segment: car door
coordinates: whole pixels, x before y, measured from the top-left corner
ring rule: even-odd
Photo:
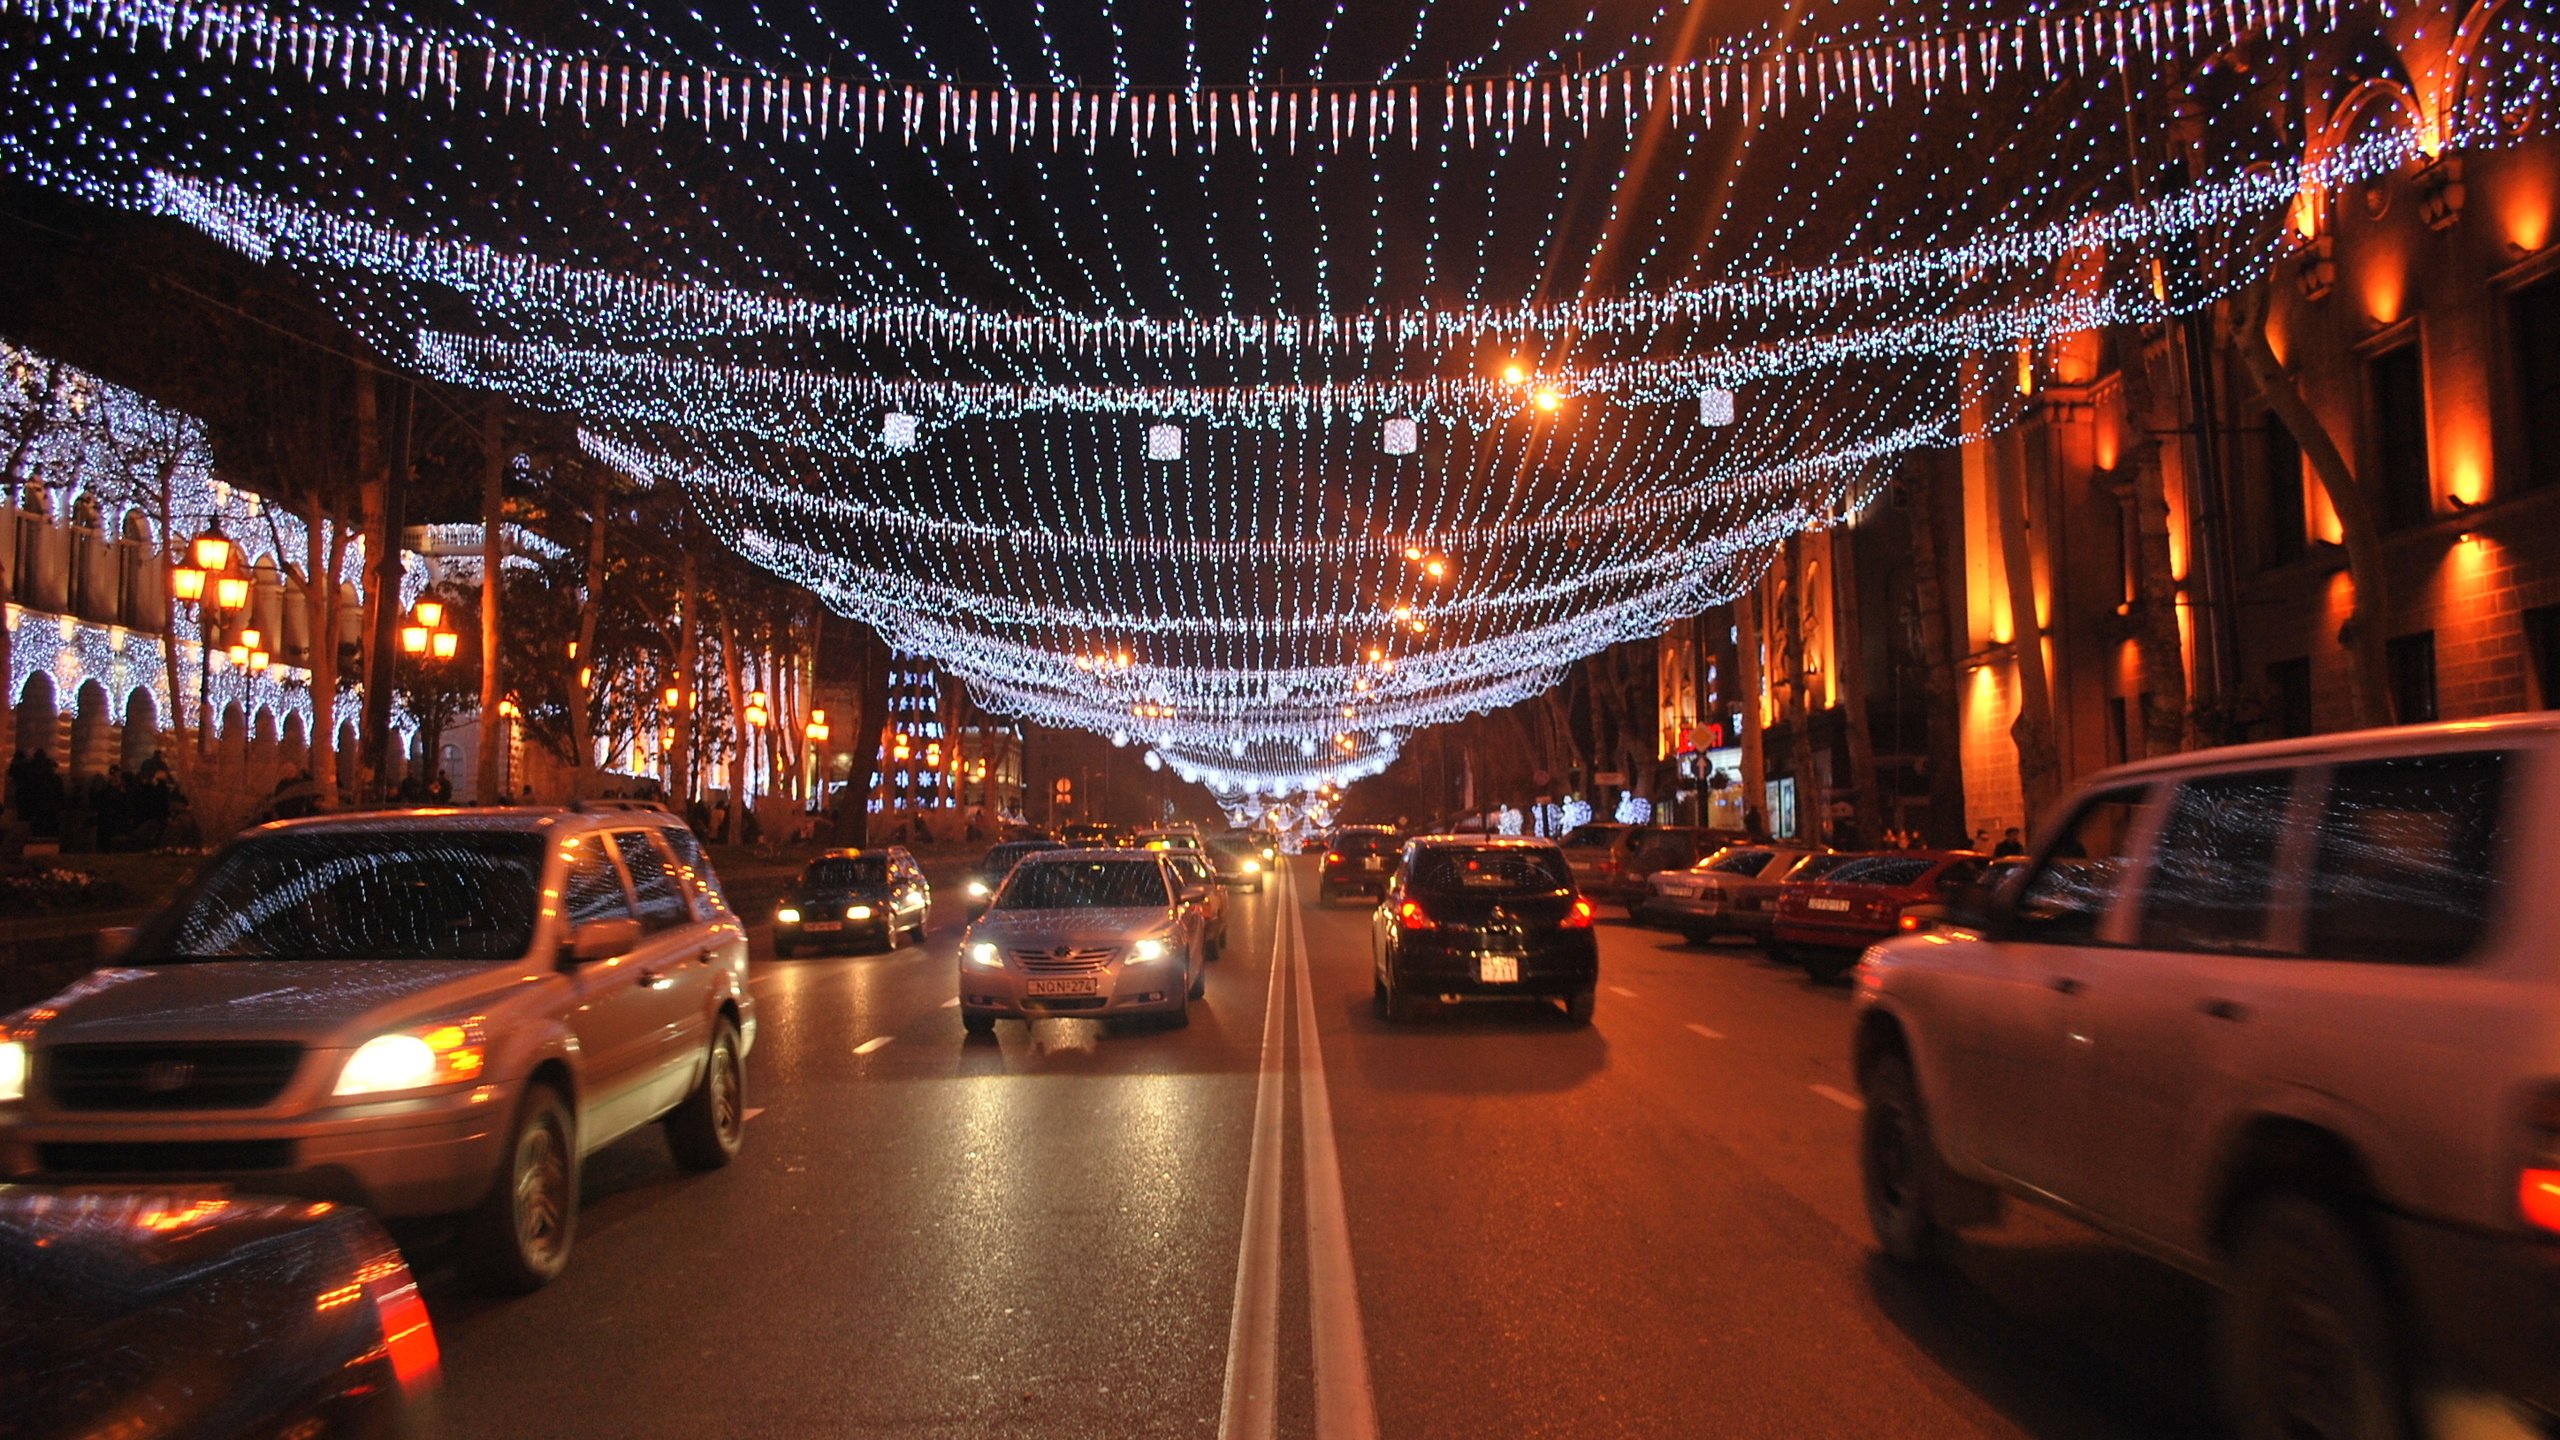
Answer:
[[[2074,1136],[2090,1081],[2078,1023],[2084,961],[2091,952],[2126,942],[2132,917],[2124,900],[2147,824],[2151,787],[2139,785],[2103,790],[2082,799],[2002,906],[1999,920],[1983,943],[1946,945],[1929,968],[1936,977],[1922,1034],[1936,1041],[1942,1098],[1933,1117],[1950,1147],[2031,1188],[2058,1194],[2078,1153]]]
[[[2278,879],[2297,820],[2298,766],[2198,775],[2175,784],[2141,878],[2138,922],[2130,945],[2094,948],[2075,958],[2070,971],[2080,984],[2069,1034],[2075,1063],[2087,1073],[2083,1110],[2069,1137],[2075,1153],[2054,1192],[2111,1224],[2166,1243],[2190,1210],[2213,1085],[2201,1001],[2210,969],[2261,965],[2277,952]]]
[[[591,1148],[636,1126],[657,1048],[648,1004],[636,1000],[638,961],[646,936],[631,950],[578,963],[572,974],[574,1000],[568,1023],[580,1046],[580,1134]],[[566,843],[566,869],[560,905],[569,932],[589,921],[636,918],[624,873],[603,833],[570,838]]]
[[[634,909],[644,933],[632,956],[632,982],[626,1000],[640,1016],[645,1037],[638,1105],[641,1120],[652,1118],[679,1102],[690,1088],[706,1048],[715,979],[708,931],[693,921],[691,907],[677,879],[677,862],[669,847],[648,828],[614,830],[612,842],[630,880]]]

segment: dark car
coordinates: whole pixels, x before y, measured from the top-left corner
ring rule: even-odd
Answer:
[[[1608,851],[1585,868],[1579,851],[1569,856],[1584,894],[1598,903],[1614,903],[1632,908],[1643,905],[1650,893],[1650,882],[1658,872],[1685,870],[1742,838],[1737,834],[1694,827],[1642,825],[1628,827],[1616,836]]]
[[[1783,963],[1801,963],[1816,980],[1836,980],[1851,969],[1868,946],[1904,932],[1905,911],[1944,904],[1950,897],[1981,882],[1990,864],[1984,857],[1964,852],[1877,852],[1849,859],[1815,883],[1782,885],[1772,931],[1771,957]]]
[[[912,856],[904,848],[893,846],[875,849],[830,851],[810,860],[785,892],[774,914],[775,953],[784,957],[854,939],[866,939],[893,949],[904,935],[921,942],[927,938],[930,888]]]
[[[1068,848],[1113,848],[1121,844],[1119,830],[1110,824],[1098,822],[1079,822],[1060,827],[1059,837]]]
[[[1327,903],[1344,894],[1383,894],[1396,865],[1400,839],[1391,827],[1345,827],[1333,833],[1321,863],[1318,899]]]
[[[210,1190],[61,1190],[0,1186],[0,1433],[27,1440],[79,1437],[392,1436],[434,1434],[431,1402],[440,1377],[439,1345],[400,1251],[364,1212],[321,1202],[240,1198]]]
[[[1258,894],[1264,889],[1266,873],[1276,864],[1276,851],[1266,836],[1245,832],[1213,836],[1207,843],[1220,884]]]
[[[1391,1022],[1409,1019],[1426,1001],[1487,999],[1561,1001],[1568,1019],[1582,1025],[1592,1017],[1598,967],[1592,904],[1579,893],[1559,848],[1545,840],[1456,837],[1420,838],[1410,843],[1372,918],[1373,992],[1378,1011]]]
[[[993,846],[967,874],[965,880],[968,913],[972,919],[985,912],[995,892],[1016,863],[1026,855],[1066,848],[1061,842],[1043,837],[1012,840]]]

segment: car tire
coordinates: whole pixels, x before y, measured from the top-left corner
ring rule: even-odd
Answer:
[[[1162,1022],[1163,1028],[1169,1030],[1179,1030],[1188,1028],[1190,1021],[1190,992],[1186,990],[1176,1008],[1164,1015]]]
[[[920,912],[912,929],[911,938],[920,947],[928,945],[930,938],[929,912]]]
[[[694,1089],[663,1121],[670,1149],[681,1167],[695,1172],[726,1168],[743,1148],[746,1087],[743,1055],[738,1028],[724,1016],[715,1025],[702,1076]]]
[[[1565,1000],[1564,1015],[1568,1024],[1579,1027],[1591,1024],[1596,1008],[1596,988],[1585,988],[1568,994]]]
[[[537,1082],[527,1088],[501,1154],[501,1163],[489,1194],[464,1222],[464,1265],[476,1287],[497,1294],[527,1294],[546,1286],[564,1270],[574,1243],[578,1206],[579,1160],[574,1113],[557,1087]]]
[[[1197,1001],[1205,999],[1206,971],[1206,959],[1203,966],[1190,983],[1187,993],[1188,1000]],[[1212,960],[1216,957],[1214,951],[1206,958]]]
[[[1807,951],[1802,958],[1803,965],[1812,980],[1820,984],[1834,984],[1845,978],[1858,965],[1857,953],[1826,949]]]
[[[796,943],[777,938],[773,943],[773,948],[776,958],[783,959],[797,958],[798,950]]]
[[[1389,1018],[1389,991],[1382,975],[1373,970],[1373,1009],[1379,1018]]]
[[[1318,896],[1319,905],[1330,906],[1335,898],[1335,891],[1330,883],[1320,882]]]
[[[1402,993],[1393,983],[1391,975],[1384,985],[1383,1006],[1383,1017],[1391,1024],[1410,1023],[1418,1017],[1420,1009],[1419,1001]]]
[[[1941,1262],[1952,1244],[1953,1231],[1939,1218],[1938,1181],[1944,1165],[1933,1140],[1908,1058],[1892,1052],[1870,1061],[1862,1087],[1866,1108],[1861,1121],[1860,1153],[1861,1189],[1870,1224],[1880,1249],[1891,1259],[1911,1266]]]
[[[2411,1433],[2401,1347],[2368,1242],[2340,1207],[2300,1193],[2280,1192],[2256,1202],[2241,1223],[2218,1339],[2224,1403],[2233,1440],[2270,1440],[2307,1434],[2349,1440],[2401,1440]]]
[[[965,1034],[972,1037],[993,1035],[996,1027],[996,1016],[988,1012],[964,1009],[961,1017]]]

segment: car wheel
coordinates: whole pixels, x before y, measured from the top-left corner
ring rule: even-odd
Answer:
[[[573,1244],[577,1214],[579,1169],[574,1116],[557,1088],[538,1083],[528,1087],[502,1154],[501,1166],[490,1193],[466,1223],[465,1264],[480,1287],[496,1293],[523,1294],[542,1288],[563,1271]]]
[[[1197,1001],[1205,998],[1206,970],[1206,963],[1217,958],[1214,948],[1204,959],[1203,965],[1191,981],[1187,994],[1189,1000]]]
[[[1856,967],[1858,957],[1855,953],[1828,949],[1806,951],[1801,958],[1803,965],[1811,979],[1822,984],[1837,983]]]
[[[1588,1026],[1592,1021],[1596,1006],[1596,989],[1586,988],[1571,993],[1566,998],[1564,1013],[1568,1023],[1575,1026]]]
[[[1942,1165],[1929,1131],[1909,1060],[1900,1054],[1885,1054],[1870,1063],[1863,1087],[1866,1109],[1861,1124],[1860,1158],[1863,1195],[1872,1231],[1885,1255],[1907,1264],[1933,1263],[1943,1257],[1952,1239],[1951,1232],[1940,1220],[1936,1203],[1936,1180]]]
[[[1706,947],[1712,939],[1712,932],[1696,929],[1687,929],[1680,932],[1685,943],[1693,946]]]
[[[996,1027],[996,1018],[992,1013],[963,1009],[962,1016],[964,1033],[969,1036],[992,1036]]]
[[[777,939],[772,943],[776,958],[787,959],[795,958],[798,953],[798,946],[793,942]]]
[[[1320,881],[1318,896],[1319,904],[1328,906],[1333,903],[1335,896],[1334,888],[1328,883]]]
[[[1421,1002],[1402,993],[1394,983],[1391,968],[1382,984],[1382,1013],[1388,1022],[1398,1024],[1409,1023],[1418,1017]]]
[[[2287,1440],[2315,1436],[2323,1440],[2401,1440],[2409,1431],[2397,1340],[2368,1247],[2346,1216],[2333,1206],[2297,1193],[2282,1193],[2258,1202],[2243,1222],[2224,1310],[2221,1340],[2224,1398],[2235,1440]]]
[[[1373,970],[1373,1009],[1380,1018],[1386,1018],[1389,1013],[1389,992],[1383,976]]]
[[[911,938],[919,946],[925,946],[930,940],[929,912],[920,912],[912,929]]]
[[[1185,990],[1177,1007],[1166,1014],[1162,1022],[1165,1029],[1178,1030],[1187,1028],[1190,1023],[1190,1002],[1193,997],[1191,991]]]
[[[703,1075],[692,1093],[666,1116],[665,1127],[670,1148],[679,1164],[688,1170],[705,1171],[726,1167],[743,1148],[745,1101],[744,1065],[737,1028],[723,1016],[715,1027]]]

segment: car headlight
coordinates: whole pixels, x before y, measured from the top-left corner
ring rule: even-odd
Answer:
[[[1262,866],[1259,860],[1248,858],[1241,863],[1242,873],[1249,875],[1260,873]]]
[[[1002,959],[998,946],[989,942],[975,942],[968,947],[968,957],[970,964],[983,968],[1002,969]]]
[[[868,905],[854,905],[848,907],[845,913],[847,919],[856,921],[870,919],[873,913],[872,907]]]
[[[967,882],[967,893],[973,898],[984,898],[990,894],[990,889],[983,880],[973,879]]]
[[[0,1041],[0,1101],[18,1101],[24,1098],[29,1065],[27,1046],[21,1040]]]
[[[486,1035],[479,1021],[475,1019],[380,1035],[368,1040],[348,1057],[332,1094],[341,1097],[395,1092],[478,1079],[486,1066]]]
[[[776,912],[776,921],[781,924],[792,925],[800,923],[801,915],[798,909],[789,907],[783,907]]]
[[[1130,955],[1132,960],[1140,962],[1155,962],[1166,958],[1169,949],[1163,940],[1154,938],[1139,939],[1131,946]]]

